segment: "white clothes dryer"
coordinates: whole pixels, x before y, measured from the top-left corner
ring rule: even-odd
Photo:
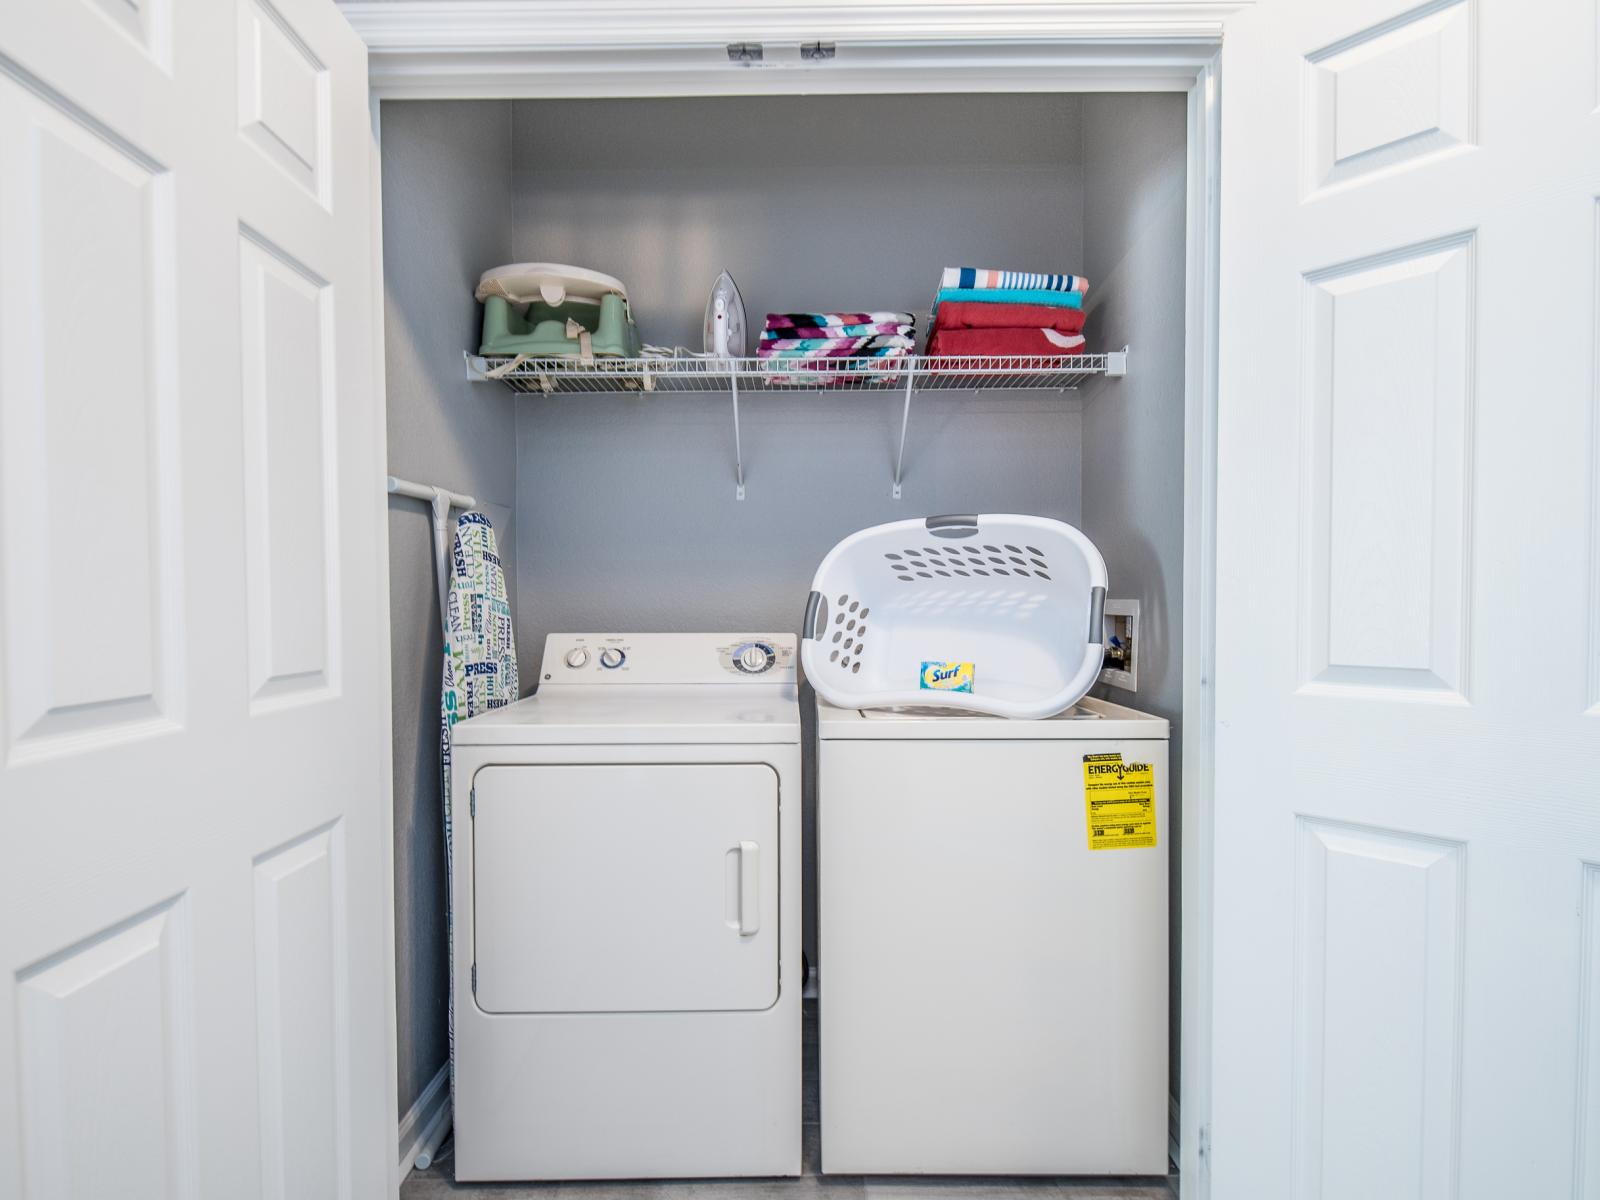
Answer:
[[[1085,698],[1076,709],[1045,720],[1011,720],[939,710],[844,710],[818,700],[818,832],[820,1100],[822,1170],[834,1174],[1166,1174],[1168,1157],[1168,721],[1103,701]]]
[[[547,639],[537,694],[454,727],[452,771],[459,818],[453,842],[456,1175],[459,1180],[486,1180],[799,1175],[801,1166],[800,725],[793,635],[551,634]]]

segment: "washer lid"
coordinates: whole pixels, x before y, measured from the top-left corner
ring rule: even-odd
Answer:
[[[800,724],[797,691],[793,685],[660,685],[546,688],[538,694],[456,724],[451,732],[453,745],[728,744],[738,743],[799,744]]]
[[[1110,740],[1167,739],[1170,724],[1163,718],[1102,700],[1087,697],[1067,712],[1042,720],[1018,720],[932,708],[856,710],[835,707],[818,698],[818,737],[823,740],[866,739],[895,740],[967,740],[990,739],[1021,740]]]

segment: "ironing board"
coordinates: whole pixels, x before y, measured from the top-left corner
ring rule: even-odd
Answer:
[[[452,892],[451,728],[458,721],[517,700],[519,682],[508,593],[492,525],[484,514],[471,510],[458,516],[451,554],[440,564],[443,577],[444,646],[441,713],[442,798],[447,874],[447,943],[451,948],[449,970],[451,985],[448,1022],[452,1095],[454,1078],[454,1017],[453,918],[448,899]]]

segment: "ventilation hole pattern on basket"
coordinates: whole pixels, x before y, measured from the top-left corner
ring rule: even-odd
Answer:
[[[897,613],[918,618],[962,621],[979,619],[1007,624],[1025,624],[1050,611],[1048,593],[1034,585],[1017,579],[1006,581],[993,579],[986,588],[933,587],[913,589],[895,605]]]
[[[914,583],[919,579],[1024,576],[1050,580],[1049,565],[1042,550],[1032,546],[982,544],[967,546],[953,545],[942,547],[907,547],[898,552],[884,552],[885,563],[898,581]],[[846,615],[842,612],[836,616],[836,623]],[[840,597],[842,606],[848,597]],[[856,611],[853,602],[848,611]]]
[[[829,655],[829,663],[835,663],[842,670],[858,675],[861,668],[861,658],[865,650],[865,619],[870,611],[858,598],[853,598],[847,594],[839,594],[834,621],[835,627],[831,640],[835,647]]]

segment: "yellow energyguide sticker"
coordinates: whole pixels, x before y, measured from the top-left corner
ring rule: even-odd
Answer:
[[[1098,850],[1152,847],[1157,845],[1154,768],[1149,762],[1123,762],[1121,753],[1085,754],[1083,760],[1088,849]]]

